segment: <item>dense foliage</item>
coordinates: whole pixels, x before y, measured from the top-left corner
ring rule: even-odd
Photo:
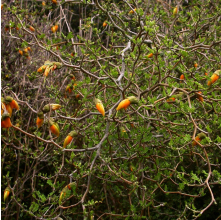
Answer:
[[[2,106],[1,154],[2,218],[7,219],[146,219],[152,220],[185,219],[215,220],[221,217],[221,174],[220,170],[221,154],[221,6],[220,0],[182,0],[178,1],[166,0],[76,0],[20,1],[3,1],[1,12],[1,46]]]

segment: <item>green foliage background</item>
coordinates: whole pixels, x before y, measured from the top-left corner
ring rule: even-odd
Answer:
[[[2,97],[9,95],[19,103],[20,111],[14,111],[11,119],[13,126],[8,130],[2,128],[1,135],[2,146],[1,151],[1,174],[2,196],[7,185],[12,191],[6,201],[2,201],[2,218],[7,219],[91,219],[147,219],[151,220],[182,219],[219,219],[221,211],[220,175],[221,149],[221,80],[219,79],[211,86],[206,85],[213,73],[221,68],[221,2],[217,0],[162,1],[149,0],[99,1],[82,1],[59,1],[55,4],[47,0],[44,7],[41,1],[4,1],[1,13],[1,25],[2,53],[1,57]],[[46,114],[43,126],[37,130],[36,124],[37,114],[48,103],[56,103],[62,105],[60,109]],[[62,63],[62,68],[51,71],[47,77],[36,71],[48,60]],[[128,96],[136,96],[139,100],[139,105],[131,105],[125,110],[116,111],[117,104]],[[60,126],[60,137],[55,137],[49,130],[48,120],[51,116]],[[66,149],[62,148],[65,137],[75,129],[78,134]],[[106,113],[104,117],[97,111],[93,100],[95,96],[102,101]],[[196,136],[202,132],[208,136],[195,146],[192,144]],[[31,50],[21,56],[18,51],[31,46]],[[56,24],[60,24],[57,33],[52,33],[51,27]],[[72,93],[66,92],[66,86],[75,84]],[[168,99],[181,93],[171,104]],[[198,91],[202,92],[203,102],[199,101]],[[61,191],[66,193],[60,203],[59,199]],[[178,13],[174,16],[172,10],[178,6]],[[27,25],[34,26],[35,32],[30,31]],[[182,73],[186,79],[179,80]],[[109,25],[102,27],[105,20]],[[151,59],[146,56],[153,52]],[[77,81],[71,80],[73,74]],[[70,189],[64,188],[71,183]]]

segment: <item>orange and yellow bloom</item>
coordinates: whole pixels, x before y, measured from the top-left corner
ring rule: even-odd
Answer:
[[[42,125],[44,121],[44,116],[43,112],[40,112],[36,115],[38,116],[36,122],[37,127],[40,128]]]
[[[11,188],[7,187],[6,188],[4,192],[4,202],[8,197],[9,195],[11,190],[9,189]]]
[[[138,104],[138,100],[135,96],[131,96],[129,97],[128,97],[119,103],[118,107],[116,109],[117,111],[123,108],[126,110],[129,105],[132,104]]]
[[[72,131],[72,133],[71,131],[65,139],[64,142],[63,146],[65,149],[67,145],[69,145],[73,138],[73,137],[77,136],[77,132],[76,131]]]
[[[96,98],[94,100],[96,107],[100,113],[104,116],[105,116],[105,112],[104,107],[101,101],[102,100],[100,100]]]
[[[218,70],[214,72],[207,84],[209,86],[210,86],[214,83],[219,79],[219,76],[221,72],[221,70]]]

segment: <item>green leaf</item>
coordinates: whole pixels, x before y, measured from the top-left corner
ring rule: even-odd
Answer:
[[[70,39],[74,37],[72,32],[69,32],[66,38],[66,39]]]

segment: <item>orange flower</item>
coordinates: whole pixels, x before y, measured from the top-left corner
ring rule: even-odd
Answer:
[[[45,72],[46,66],[44,65],[40,67],[37,71],[37,72],[42,73],[44,70]]]
[[[77,94],[76,97],[76,99],[80,98],[80,94]]]
[[[178,7],[176,6],[173,10],[173,16],[176,16],[178,11]]]
[[[58,68],[57,67],[57,66],[54,64],[51,68],[52,72],[53,71]]]
[[[53,5],[54,4],[57,4],[57,0],[52,0]]]
[[[183,73],[180,77],[180,80],[184,80],[185,78]]]
[[[106,27],[107,26],[107,22],[105,20],[103,23],[103,27]]]
[[[195,141],[193,141],[192,145],[195,146],[197,145],[197,142],[196,141],[200,142],[202,140],[197,136],[195,139]]]
[[[35,28],[31,26],[29,26],[29,29],[33,32],[35,32]]]
[[[9,195],[11,190],[9,189],[11,188],[7,187],[6,188],[4,192],[4,202],[8,197]]]
[[[66,91],[68,91],[70,94],[72,92],[73,86],[69,84],[68,86],[67,84]]]
[[[196,136],[195,141],[192,142],[192,146],[194,146],[198,145],[196,141],[200,142],[202,139],[206,138],[206,135],[204,133],[200,133]]]
[[[19,50],[18,52],[19,52],[21,56],[23,55],[23,51]]]
[[[44,113],[48,113],[50,110],[51,107],[51,110],[56,110],[61,108],[61,105],[57,104],[48,104],[44,106],[42,110]]]
[[[76,79],[74,75],[72,74],[71,73],[70,78],[75,81]]]
[[[12,126],[9,113],[3,113],[1,117],[1,127],[4,128],[8,128]]]
[[[94,100],[96,107],[100,113],[104,116],[105,116],[105,112],[104,107],[101,101],[101,100],[95,98]]]
[[[1,103],[1,116],[4,112],[5,110],[6,112],[6,108],[4,102],[3,104],[4,98]]]
[[[72,133],[71,131],[65,139],[64,142],[63,146],[65,149],[67,145],[72,141],[73,137],[77,136],[77,132],[76,131],[72,131]]]
[[[11,104],[5,104],[6,109],[10,116],[11,118],[12,114],[12,109],[10,105]]]
[[[38,116],[36,122],[38,128],[40,128],[42,125],[44,121],[44,119],[40,119]]]
[[[206,77],[208,74],[209,73],[205,73]]]
[[[59,30],[58,29],[58,25],[57,24],[53,27],[55,27],[55,31]]]
[[[55,26],[52,26],[51,29],[51,30],[54,34],[56,31]]]
[[[12,109],[16,108],[14,109],[19,110],[19,106],[17,102],[18,101],[12,100],[12,103],[11,101],[10,105]]]
[[[203,94],[202,93],[200,90],[198,93],[197,91],[197,97],[199,100],[199,101],[203,102],[203,97],[199,94]]]
[[[207,84],[209,86],[210,86],[219,79],[219,75],[221,71],[221,70],[218,70],[214,72]]]
[[[136,12],[136,8],[134,9],[130,11],[129,10],[129,14],[133,14],[134,12],[135,10]]]
[[[8,96],[5,98],[5,103],[10,105],[11,109],[11,112],[13,108],[14,109],[19,110],[19,106],[17,102],[18,101],[15,101],[12,97]],[[6,108],[7,110],[7,107]]]
[[[38,115],[36,122],[37,127],[40,128],[42,125],[44,121],[44,116],[43,112],[40,112],[36,115]]]
[[[53,119],[49,119],[50,128],[51,132],[57,136],[58,137],[60,133],[58,124],[53,121]]]
[[[44,72],[43,76],[46,76],[47,77],[50,71],[50,66],[47,66]]]
[[[133,123],[130,123],[131,127],[134,128],[135,127]]]
[[[198,66],[198,64],[196,63],[194,63],[194,67],[197,68]]]
[[[147,55],[147,58],[152,58],[153,57],[153,53],[151,53]]]
[[[25,48],[24,51],[26,53],[28,53],[28,48]]]
[[[129,105],[132,104],[138,104],[138,100],[135,96],[132,96],[128,97],[119,103],[119,104],[116,110],[118,111],[119,110],[123,108],[126,110]]]
[[[42,5],[45,6],[46,5],[45,1],[42,1]]]
[[[66,196],[66,194],[70,191],[68,190],[72,190],[76,184],[77,183],[73,182],[69,184],[63,188],[60,194],[59,200],[59,204],[61,204],[62,200],[64,200]]]
[[[175,102],[176,99],[173,97],[171,97],[167,100],[166,101],[170,104],[172,103]]]

